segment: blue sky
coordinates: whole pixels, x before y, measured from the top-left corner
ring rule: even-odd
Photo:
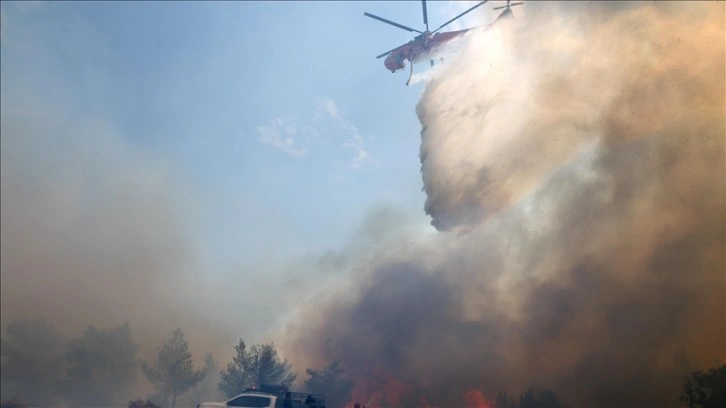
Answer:
[[[239,193],[237,202],[208,201],[207,235],[226,241],[243,228],[237,215],[258,210],[273,218],[281,217],[297,249],[333,247],[369,206],[385,201],[415,211],[421,210],[424,198],[418,171],[419,126],[414,110],[421,86],[403,87],[407,72],[389,73],[374,56],[410,39],[410,33],[364,17],[364,10],[419,29],[422,24],[420,2],[224,2],[54,2],[35,4],[3,2],[3,73],[3,86],[12,87],[14,74],[46,76],[41,67],[52,68],[72,92],[65,98],[88,116],[103,115],[113,122],[131,144],[167,157],[210,197],[222,191]],[[471,1],[452,6],[439,2],[429,4],[431,25],[442,22]],[[42,49],[45,55],[33,54],[23,43]],[[292,136],[295,144],[285,149],[284,138]],[[27,72],[27,65],[36,65],[38,71]],[[266,133],[268,142],[259,140]]]
[[[381,205],[392,206],[426,228],[429,221],[423,211],[425,196],[419,171],[420,126],[414,110],[422,89],[420,84],[405,87],[408,70],[391,74],[375,56],[411,39],[412,34],[363,16],[364,10],[414,28],[423,28],[420,2],[231,2],[86,2],[2,2],[2,121],[33,118],[48,124],[51,111],[58,122],[73,122],[73,129],[101,126],[113,133],[119,148],[139,153],[172,174],[181,206],[190,203],[181,220],[192,237],[200,259],[198,268],[209,274],[240,273],[277,262],[284,264],[298,257],[343,248],[371,211]],[[429,23],[434,28],[477,2],[429,2]],[[487,4],[449,28],[472,26],[495,15]],[[60,133],[54,143],[65,144],[71,136]]]

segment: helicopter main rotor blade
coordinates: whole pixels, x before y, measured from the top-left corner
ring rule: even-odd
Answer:
[[[522,2],[516,2],[509,4],[509,3],[505,6],[494,7],[493,10],[497,10],[512,7],[510,6],[520,5],[524,3]]]
[[[411,28],[391,21],[371,14],[366,12],[365,11],[364,15],[369,17],[380,21],[394,26],[405,30],[411,32],[416,32],[422,34],[423,34],[421,31],[417,30]]]
[[[378,59],[383,57],[401,48],[407,44],[405,44],[400,46],[399,46],[388,51],[384,53],[383,53],[376,57]]]
[[[440,30],[449,24],[468,13],[478,7],[486,3],[489,0],[485,0],[465,11],[459,15],[448,21],[438,28],[431,33],[434,33]]]
[[[426,28],[427,33],[429,29],[427,17],[427,13],[426,0],[422,0],[423,13],[424,23],[426,27]]]

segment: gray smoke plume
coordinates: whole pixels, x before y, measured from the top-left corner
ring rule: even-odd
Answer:
[[[422,126],[421,162],[427,200],[425,209],[440,234],[429,238],[411,237],[365,258],[355,270],[355,279],[340,292],[299,311],[303,323],[289,325],[288,355],[298,355],[297,366],[312,366],[315,361],[340,361],[358,383],[353,398],[369,406],[464,406],[469,390],[480,390],[491,400],[500,388],[516,393],[528,386],[548,387],[575,406],[676,406],[684,374],[726,360],[724,183],[725,137],[724,3],[597,3],[527,3],[516,18],[470,36],[457,59],[449,62],[427,85],[417,109]]]
[[[212,351],[223,356],[234,340],[239,328],[232,324],[219,325],[203,313],[208,304],[200,301],[204,293],[202,285],[195,285],[198,262],[196,243],[184,219],[198,203],[170,164],[159,156],[130,145],[106,118],[89,119],[54,98],[55,93],[49,91],[39,103],[26,104],[33,92],[13,93],[10,89],[31,89],[36,85],[8,69],[3,75],[0,163],[1,168],[0,311],[4,340],[7,326],[17,319],[44,319],[60,331],[65,341],[81,335],[89,324],[105,330],[129,321],[133,341],[142,346],[137,357],[150,361],[156,357],[156,351],[171,330],[180,327],[189,334],[193,355],[200,363],[204,353]],[[139,371],[140,387],[114,403],[123,404],[150,391]],[[22,400],[37,404],[38,392],[19,395]],[[34,379],[23,385],[25,389],[36,383]],[[40,367],[48,371],[56,367]],[[30,104],[32,109],[20,110]]]

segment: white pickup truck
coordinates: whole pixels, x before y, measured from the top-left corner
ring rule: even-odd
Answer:
[[[283,408],[283,404],[286,390],[266,390],[263,385],[262,390],[248,389],[242,393],[224,402],[205,402],[198,405],[197,408],[212,408],[229,407],[252,408]],[[291,392],[292,408],[325,408],[324,396],[315,394],[312,395],[298,392]],[[312,398],[313,402],[310,404],[305,403],[308,398]]]
[[[231,407],[258,408],[282,408],[282,399],[278,399],[277,395],[255,391],[247,391],[224,402],[207,402],[199,404],[197,408],[208,408]]]

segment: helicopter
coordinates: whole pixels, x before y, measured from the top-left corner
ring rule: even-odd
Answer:
[[[411,71],[406,84],[408,86],[413,75],[413,64],[429,57],[432,67],[434,63],[434,59],[430,57],[434,51],[438,50],[444,45],[461,36],[474,28],[444,32],[438,32],[443,28],[475,9],[488,2],[488,0],[482,1],[448,21],[433,31],[429,31],[426,0],[422,0],[423,18],[425,28],[423,32],[394,22],[366,12],[363,15],[408,31],[419,33],[414,39],[405,44],[378,55],[376,58],[388,57],[384,60],[384,66],[393,73],[405,67],[405,61],[408,60],[411,64]],[[489,26],[494,24],[501,19],[512,16],[511,7],[523,4],[523,2],[510,3],[511,0],[507,0],[507,5],[493,8],[494,10],[505,9]]]

